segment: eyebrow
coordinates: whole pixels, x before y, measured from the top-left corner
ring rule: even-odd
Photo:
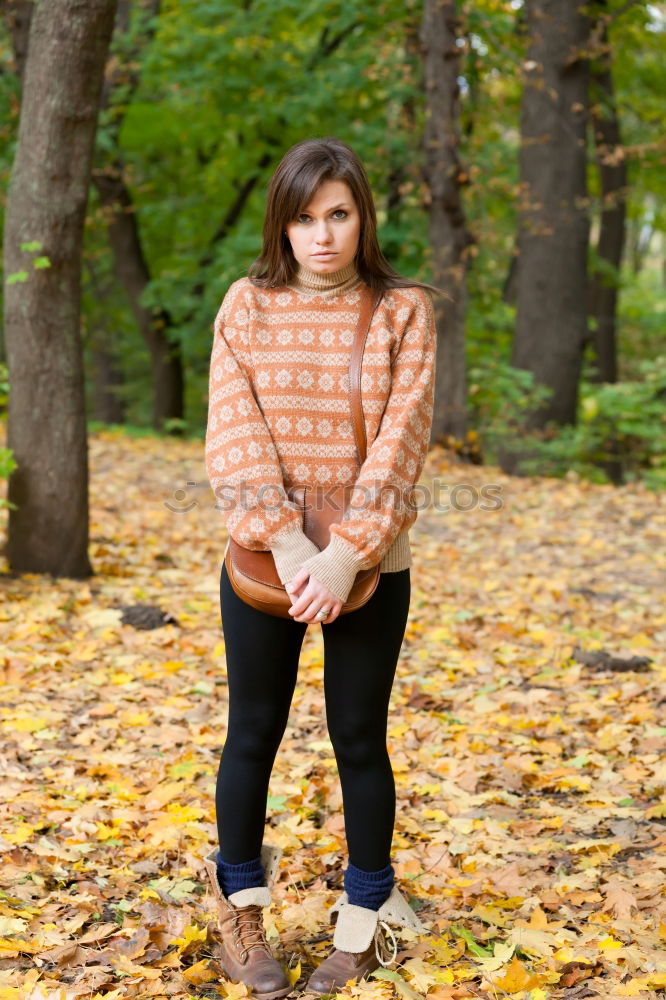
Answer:
[[[328,209],[328,211],[333,211],[338,209],[339,208],[347,208],[349,207],[348,203],[344,202],[343,202]],[[303,209],[302,211],[307,213],[308,209]]]

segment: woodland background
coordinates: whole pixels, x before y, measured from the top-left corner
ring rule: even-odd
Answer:
[[[258,252],[267,181],[285,149],[305,136],[335,134],[351,143],[366,164],[375,194],[383,249],[398,271],[439,284],[449,295],[438,303],[438,383],[432,437],[470,462],[497,462],[510,473],[575,474],[600,482],[642,481],[659,490],[666,481],[663,441],[666,423],[664,179],[665,5],[639,2],[483,0],[477,3],[399,2],[364,3],[140,0],[95,2],[86,24],[65,0],[42,5],[35,25],[30,0],[4,0],[0,52],[0,169],[8,189],[5,217],[4,338],[0,341],[9,451],[3,452],[10,504],[8,555],[14,567],[86,572],[85,539],[75,526],[86,520],[86,432],[107,424],[201,437],[205,423],[212,319],[230,282],[241,276]],[[25,552],[29,524],[41,553],[54,546],[52,479],[64,493],[57,534],[77,539],[69,555]],[[57,23],[70,20],[72,49],[55,45]],[[87,29],[98,44],[80,44]]]
[[[340,995],[431,1000],[663,997],[666,986],[666,772],[664,748],[665,357],[664,120],[666,11],[663,4],[553,0],[330,2],[191,0],[1,0],[0,14],[0,160],[4,249],[0,478],[6,478],[4,563],[0,577],[0,1000],[144,997],[240,997],[247,992],[221,975],[215,961],[214,913],[200,859],[215,843],[214,781],[226,725],[227,687],[217,588],[225,537],[202,467],[212,320],[229,283],[242,275],[259,249],[266,183],[285,149],[306,136],[336,135],[350,142],[368,168],[376,199],[382,247],[396,269],[447,289],[438,306],[438,381],[433,440],[423,477],[457,487],[465,503],[422,511],[413,530],[412,605],[392,697],[387,737],[399,795],[394,847],[396,878],[433,933],[421,940],[403,934],[398,963]],[[336,764],[324,721],[322,633],[306,634],[292,713],[271,780],[266,837],[284,849],[275,905],[265,916],[271,940],[294,985],[294,995],[332,943],[327,910],[342,887],[344,820]],[[466,501],[498,486],[502,503],[490,510]]]

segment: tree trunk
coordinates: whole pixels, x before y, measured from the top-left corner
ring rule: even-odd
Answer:
[[[107,126],[107,143],[112,143],[112,154],[100,153],[93,167],[92,180],[97,190],[108,225],[109,239],[114,258],[115,273],[126,294],[131,309],[150,355],[153,385],[153,405],[152,422],[155,429],[162,430],[169,419],[183,420],[184,412],[184,379],[181,346],[179,340],[169,340],[168,332],[172,325],[170,314],[165,308],[149,309],[142,305],[140,300],[151,279],[150,269],[143,250],[136,209],[124,176],[125,166],[119,150],[119,135],[125,114],[115,106],[112,125]],[[154,38],[161,0],[148,0],[144,4],[139,25],[133,25],[129,0],[119,0],[115,32],[125,36],[122,47],[122,54],[106,77],[102,93],[102,109],[111,106],[114,90],[117,86],[124,90],[123,108],[129,107],[130,99],[140,82],[141,54]]]
[[[182,419],[184,414],[183,402],[184,388],[183,369],[180,344],[169,342],[167,331],[171,325],[170,315],[165,308],[150,309],[142,305],[140,299],[150,279],[150,273],[143,251],[133,202],[122,173],[122,164],[118,162],[111,167],[93,172],[93,179],[103,205],[107,210],[109,239],[113,251],[116,274],[125,291],[130,305],[150,353],[153,379],[153,427],[163,429],[166,420],[173,418]]]
[[[615,382],[617,378],[616,318],[619,274],[624,250],[627,184],[628,180],[626,161],[623,155],[619,121],[615,102],[611,66],[611,56],[606,23],[601,26],[601,51],[597,62],[592,64],[592,85],[596,91],[592,109],[592,121],[599,168],[602,205],[597,253],[600,260],[612,266],[614,277],[606,275],[602,271],[593,273],[590,284],[590,313],[596,322],[591,338],[596,356],[595,380],[601,382]]]
[[[82,240],[92,156],[104,68],[112,32],[117,0],[51,0],[34,6],[25,72],[17,148],[7,200],[4,240],[5,294],[5,329],[11,386],[8,422],[8,441],[18,465],[9,478],[8,499],[18,507],[10,511],[7,553],[12,571],[49,573],[57,576],[86,577],[92,572],[88,556],[88,466],[83,365],[80,326],[80,281]],[[51,266],[39,267],[39,258],[47,258]]]
[[[429,208],[433,283],[446,291],[448,297],[435,301],[438,333],[436,382],[431,442],[449,438],[462,442],[466,432],[466,379],[464,327],[467,301],[466,277],[467,247],[472,241],[467,229],[461,194],[463,175],[458,156],[460,48],[455,43],[460,31],[455,1],[425,0],[421,34],[426,90],[426,121],[424,137],[424,177]]]
[[[28,48],[28,41],[32,16],[35,5],[33,0],[0,0],[0,10],[6,22],[10,34],[16,72],[21,82],[23,80]]]
[[[123,373],[116,357],[106,346],[99,346],[95,343],[90,347],[93,384],[93,419],[112,424],[125,424],[125,403],[118,391],[123,389]]]
[[[575,422],[579,381],[586,331],[586,267],[589,230],[586,181],[586,142],[588,66],[583,49],[591,31],[588,19],[582,14],[580,0],[527,0],[526,9],[530,44],[524,66],[524,84],[521,109],[520,195],[517,276],[517,319],[511,364],[534,373],[536,383],[553,389],[551,401],[526,415],[527,429],[542,428],[549,420],[561,424]],[[515,471],[518,454],[503,453],[500,461],[505,471]]]

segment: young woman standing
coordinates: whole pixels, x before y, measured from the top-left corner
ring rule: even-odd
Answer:
[[[205,860],[219,912],[220,962],[229,977],[243,981],[266,1000],[289,993],[289,982],[266,942],[261,907],[267,906],[282,850],[263,842],[269,777],[288,719],[307,624],[323,624],[325,714],[340,776],[349,859],[342,893],[330,912],[337,915],[332,951],[307,982],[306,990],[325,994],[387,962],[385,931],[394,939],[389,922],[426,932],[394,882],[391,848],[396,806],[395,783],[385,740],[389,700],[409,609],[411,552],[408,533],[418,514],[410,492],[420,476],[427,453],[432,419],[436,337],[430,286],[400,277],[379,251],[373,200],[365,170],[352,148],[335,137],[299,142],[284,155],[269,185],[262,251],[246,276],[232,283],[216,316],[211,361],[205,466],[229,535],[246,548],[272,552],[279,577],[291,598],[290,621],[255,609],[237,596],[222,565],[220,595],[229,687],[228,728],[217,777],[216,808],[219,845]],[[297,483],[324,486],[354,485],[354,495],[342,521],[331,526],[330,543],[322,551],[304,534],[301,513],[285,492]],[[348,365],[364,285],[383,293],[371,320],[363,354],[361,384],[368,455],[360,468],[351,420]],[[358,571],[380,564],[378,588],[361,608],[339,615]]]

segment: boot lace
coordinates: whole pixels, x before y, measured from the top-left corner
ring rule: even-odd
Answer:
[[[388,924],[383,920],[379,920],[375,932],[374,940],[376,956],[380,964],[384,967],[389,967],[396,960],[398,951],[397,942],[392,930]],[[386,960],[389,950],[390,950],[382,932],[383,927],[392,939],[392,955],[390,959]]]
[[[234,915],[234,941],[241,953],[241,961],[245,961],[248,954],[252,949],[269,949],[262,917],[262,909],[257,903],[246,906],[236,908]]]

